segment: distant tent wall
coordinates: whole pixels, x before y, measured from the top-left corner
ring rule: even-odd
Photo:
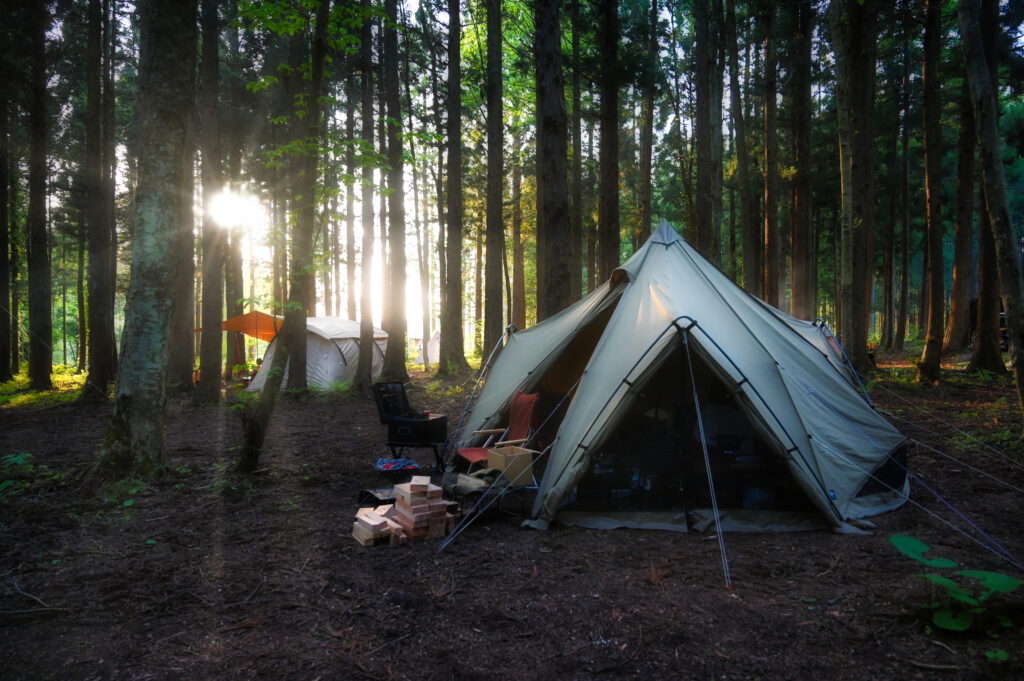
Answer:
[[[358,361],[359,347],[359,323],[336,317],[307,318],[307,384],[312,388],[329,389],[333,385],[354,378]],[[374,329],[374,350],[372,354],[372,374],[375,378],[381,374],[388,335],[380,329]],[[277,343],[276,339],[270,343],[260,368],[248,387],[249,391],[262,389],[273,358]]]

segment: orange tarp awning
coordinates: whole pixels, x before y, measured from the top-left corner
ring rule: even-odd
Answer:
[[[254,311],[223,321],[221,330],[240,332],[266,342],[273,340],[283,323],[283,318],[271,315],[258,311]]]

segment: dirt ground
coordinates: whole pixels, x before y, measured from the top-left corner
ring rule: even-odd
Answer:
[[[894,533],[912,534],[965,569],[994,570],[1022,578],[1019,570],[982,546],[994,541],[1023,558],[1021,421],[1014,393],[997,379],[952,374],[941,386],[919,386],[885,360],[870,390],[877,404],[915,444],[911,447],[912,504],[875,519],[879,528],[871,534],[845,535],[824,531],[782,534],[726,534],[725,541],[734,588],[727,591],[715,536],[634,530],[602,531],[556,526],[546,532],[520,529],[516,503],[480,518],[441,553],[437,541],[405,546],[361,547],[349,536],[359,491],[387,484],[371,465],[388,452],[372,401],[338,395],[281,400],[257,475],[242,478],[232,472],[239,435],[237,412],[170,401],[166,434],[169,469],[161,479],[111,485],[101,497],[83,495],[78,485],[102,438],[110,405],[0,409],[0,453],[5,465],[0,505],[0,679],[596,679],[1024,679],[1024,611],[1021,592],[993,597],[970,630],[954,634],[931,625],[927,604],[943,596],[915,574],[929,569],[900,555],[888,541]],[[441,383],[421,374],[409,392],[414,405],[451,415],[453,427],[471,386],[468,381]],[[958,512],[992,536],[986,540],[968,527]],[[425,465],[432,456],[423,450],[415,455]],[[955,511],[931,493],[939,491]]]

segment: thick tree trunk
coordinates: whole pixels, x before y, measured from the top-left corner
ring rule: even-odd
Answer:
[[[200,60],[200,140],[202,161],[201,172],[203,207],[202,236],[202,331],[200,347],[200,379],[196,389],[196,398],[200,403],[217,404],[221,397],[221,375],[223,363],[223,307],[225,226],[216,223],[213,211],[214,198],[222,190],[220,136],[218,120],[219,70],[219,25],[217,0],[201,0],[202,53]]]
[[[944,317],[944,268],[942,243],[944,232],[941,208],[942,174],[941,113],[941,78],[939,74],[942,46],[941,34],[942,26],[941,16],[942,0],[927,0],[924,36],[923,97],[924,126],[923,141],[925,160],[925,173],[927,217],[926,238],[928,254],[929,310],[924,351],[918,366],[918,380],[928,382],[939,381]]]
[[[694,4],[695,49],[696,111],[695,129],[697,169],[694,226],[698,251],[716,265],[720,262],[719,252],[720,246],[716,240],[717,229],[714,224],[714,192],[716,175],[720,181],[721,167],[715,168],[715,125],[721,125],[721,120],[714,121],[715,95],[720,92],[714,81],[720,75],[717,66],[717,55],[718,36],[715,30],[717,19],[710,16],[714,11],[710,3],[699,2]]]
[[[407,326],[405,293],[406,285],[405,203],[403,150],[401,138],[402,123],[397,31],[398,13],[396,0],[385,0],[384,56],[385,88],[387,115],[388,147],[389,228],[390,268],[389,306],[390,311],[387,348],[384,360],[383,375],[392,380],[409,380],[406,365]]]
[[[504,171],[504,139],[502,94],[503,90],[502,67],[502,31],[501,0],[487,0],[487,70],[486,79],[487,115],[487,178],[486,201],[486,255],[484,333],[483,347],[486,353],[496,346],[503,333],[502,274],[502,257],[504,251],[503,191]]]
[[[468,366],[465,357],[463,327],[462,252],[463,238],[462,133],[461,30],[460,1],[449,0],[448,67],[448,106],[447,139],[448,144],[447,223],[445,268],[447,272],[444,297],[442,302],[439,374],[446,375],[460,372]]]
[[[538,0],[535,4],[535,45],[537,104],[537,204],[538,292],[538,322],[551,317],[572,302],[570,298],[569,270],[571,261],[568,228],[567,165],[567,119],[564,97],[564,78],[561,55],[559,18],[560,0]]]
[[[956,207],[956,221],[954,241],[954,254],[952,288],[950,299],[950,310],[943,342],[943,353],[960,353],[969,345],[970,319],[969,315],[972,258],[974,203],[974,185],[975,169],[974,164],[976,140],[969,85],[966,78],[962,87],[958,155]]]
[[[877,16],[879,4],[877,0],[833,0],[829,10],[839,75],[838,99],[843,197],[842,213],[840,320],[841,339],[853,365],[859,371],[865,371],[869,364],[867,352],[867,305],[869,300],[868,255],[868,234],[874,230],[874,153],[874,114]]]
[[[163,431],[168,332],[173,303],[175,233],[178,227],[179,192],[183,189],[183,153],[188,115],[187,93],[194,92],[196,37],[196,0],[149,0],[141,9],[141,34],[139,100],[140,151],[138,163],[131,279],[126,305],[123,349],[113,415],[97,462],[89,478],[94,481],[136,474],[148,474],[165,461]]]
[[[994,46],[996,35],[990,35],[987,41],[983,39],[981,24],[981,3],[977,0],[962,0],[960,4],[961,35],[972,96],[980,157],[980,167],[984,185],[984,197],[996,252],[999,276],[1005,309],[1007,332],[1009,337],[1010,367],[1015,379],[1019,401],[1024,411],[1024,282],[1021,278],[1020,253],[1010,218],[1005,178],[1001,154],[998,117],[998,104],[994,57],[986,54],[984,46]],[[989,4],[989,12],[997,14]],[[996,26],[991,27],[992,33],[996,33]]]
[[[814,296],[816,285],[816,271],[813,265],[813,252],[815,245],[812,232],[811,179],[812,168],[811,147],[812,114],[811,95],[812,38],[815,20],[815,10],[812,2],[792,4],[794,33],[790,46],[790,84],[795,176],[793,180],[793,206],[791,218],[791,313],[801,319],[815,319]]]
[[[195,265],[194,166],[194,124],[192,113],[194,107],[190,100],[190,117],[184,143],[182,177],[184,190],[180,193],[177,231],[174,237],[175,243],[176,270],[174,289],[174,309],[172,315],[170,343],[167,373],[167,391],[192,392],[195,355],[195,322],[193,317],[195,308]],[[83,391],[83,399],[87,392],[93,391]]]
[[[618,0],[600,0],[597,7],[597,22],[600,27],[600,106],[599,186],[598,191],[598,267],[600,280],[607,280],[620,262],[619,163],[618,49],[619,35]],[[550,268],[544,274],[550,277]]]
[[[909,122],[910,96],[910,41],[911,13],[909,7],[912,0],[902,0],[901,7],[903,75],[901,81],[901,126],[901,148],[899,165],[900,171],[900,241],[900,289],[893,349],[899,351],[903,350],[909,313],[910,245],[909,159]]]

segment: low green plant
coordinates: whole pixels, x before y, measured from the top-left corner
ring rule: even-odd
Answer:
[[[77,399],[85,382],[86,374],[75,372],[75,368],[60,365],[53,368],[51,375],[52,390],[30,390],[27,371],[22,371],[11,380],[0,384],[0,408],[22,407],[43,408],[71,402]]]
[[[923,555],[931,550],[928,546],[916,538],[905,535],[894,535],[889,539],[893,546],[905,556],[930,567],[952,571],[949,576],[935,572],[919,573],[915,575],[935,586],[940,593],[944,591],[945,599],[925,603],[926,608],[933,610],[931,620],[934,625],[945,630],[960,632],[966,631],[978,623],[993,624],[992,619],[998,627],[989,626],[986,633],[993,638],[999,638],[998,629],[1008,629],[1014,626],[1013,622],[1004,615],[989,616],[989,601],[997,595],[1012,593],[1024,585],[1023,581],[1002,573],[982,570],[953,570],[960,565],[952,560],[939,557],[928,558]]]
[[[36,464],[33,455],[27,452],[6,454],[0,458],[0,500],[17,496],[27,493],[37,493],[66,483],[64,474],[52,470],[44,464]]]

